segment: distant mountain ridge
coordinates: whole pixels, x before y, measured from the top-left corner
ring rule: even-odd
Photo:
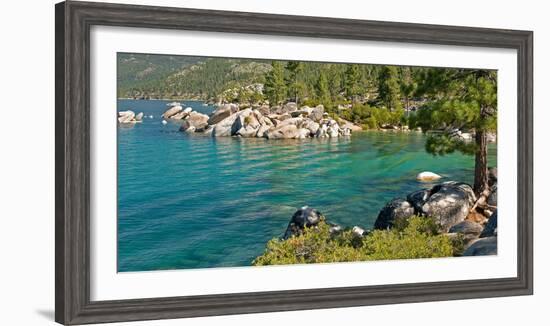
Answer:
[[[117,64],[118,98],[169,98],[208,99],[214,98],[228,88],[243,86],[255,83],[264,83],[265,73],[272,69],[268,61],[257,60],[216,58],[185,56],[119,53],[117,57]]]

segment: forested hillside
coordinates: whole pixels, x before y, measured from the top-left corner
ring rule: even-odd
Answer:
[[[118,96],[126,98],[182,98],[213,99],[227,88],[243,86],[255,83],[263,83],[265,74],[271,67],[268,62],[263,62],[259,60],[231,59],[225,59],[201,57],[129,54],[118,54]]]

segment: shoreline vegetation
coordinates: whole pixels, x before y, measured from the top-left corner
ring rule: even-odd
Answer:
[[[382,208],[372,228],[356,226],[345,228],[332,222],[316,209],[304,206],[292,216],[284,236],[270,240],[264,253],[253,261],[254,265],[351,261],[389,259],[487,255],[496,254],[497,186],[496,168],[488,169],[487,150],[488,142],[496,142],[497,98],[496,71],[454,68],[405,67],[356,64],[333,64],[291,61],[272,61],[189,57],[195,63],[142,87],[119,90],[119,98],[150,99],[156,98],[201,100],[217,108],[208,116],[178,102],[169,103],[162,117],[162,123],[179,122],[181,132],[218,137],[251,137],[273,139],[289,139],[350,137],[352,133],[365,130],[417,131],[426,134],[425,150],[434,155],[445,155],[457,151],[472,155],[475,161],[473,184],[449,181],[393,199]],[[119,112],[119,124],[140,123],[144,114],[130,111]],[[420,181],[434,181],[440,178],[437,174],[427,171],[417,175]],[[135,57],[123,58],[131,62]]]
[[[470,186],[464,183],[449,181],[410,193],[404,198],[394,198],[381,209],[373,226],[369,230],[360,226],[346,227],[330,222],[319,210],[305,206],[297,210],[292,217],[283,236],[269,241],[263,254],[253,260],[252,265],[260,266],[264,265],[325,263],[401,259],[497,255],[497,218],[498,212],[496,207],[497,187],[496,169],[491,169],[491,190],[487,196],[476,196]]]

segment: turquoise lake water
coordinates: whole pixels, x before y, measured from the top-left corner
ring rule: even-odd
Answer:
[[[178,131],[179,124],[171,122],[163,126],[161,116],[170,101],[118,100],[118,111],[129,109],[146,114],[143,123],[118,129],[118,268],[119,272],[250,265],[251,261],[264,250],[267,241],[283,234],[292,215],[300,206],[308,205],[321,211],[331,221],[346,226],[358,225],[367,228],[371,228],[380,209],[391,199],[430,185],[415,180],[416,173],[430,171],[443,175],[445,180],[473,182],[473,157],[457,153],[441,157],[434,157],[424,151],[425,136],[420,133],[366,132],[352,134],[351,138],[329,139],[280,140],[232,138],[213,138],[197,134],[189,135]],[[182,101],[202,113],[210,113],[214,108],[200,102]],[[496,146],[492,143],[489,155],[491,167],[496,165]]]

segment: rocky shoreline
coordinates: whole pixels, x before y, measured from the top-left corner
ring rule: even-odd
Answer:
[[[493,255],[497,254],[497,225],[498,213],[496,205],[498,187],[497,182],[497,169],[493,167],[490,171],[490,191],[478,197],[474,193],[470,185],[461,182],[449,181],[440,183],[432,187],[419,190],[408,194],[402,198],[395,198],[388,202],[380,211],[374,224],[371,229],[358,226],[345,228],[327,220],[321,212],[313,208],[305,206],[297,210],[290,220],[283,237],[284,240],[301,235],[305,228],[315,228],[322,220],[329,225],[331,234],[336,234],[345,230],[350,230],[358,237],[366,237],[374,230],[389,230],[415,216],[428,217],[434,220],[438,228],[437,232],[461,243],[463,251],[457,255],[470,256]]]
[[[215,137],[234,137],[278,139],[289,139],[322,138],[326,137],[333,138],[350,136],[353,131],[363,130],[361,127],[342,119],[335,120],[326,113],[322,104],[313,108],[306,106],[299,107],[294,103],[290,102],[284,105],[270,107],[266,105],[254,107],[241,108],[238,104],[225,104],[218,107],[210,116],[194,111],[189,107],[185,109],[178,103],[174,103],[162,116],[165,120],[169,120],[181,122],[180,131],[188,133],[198,133]]]

